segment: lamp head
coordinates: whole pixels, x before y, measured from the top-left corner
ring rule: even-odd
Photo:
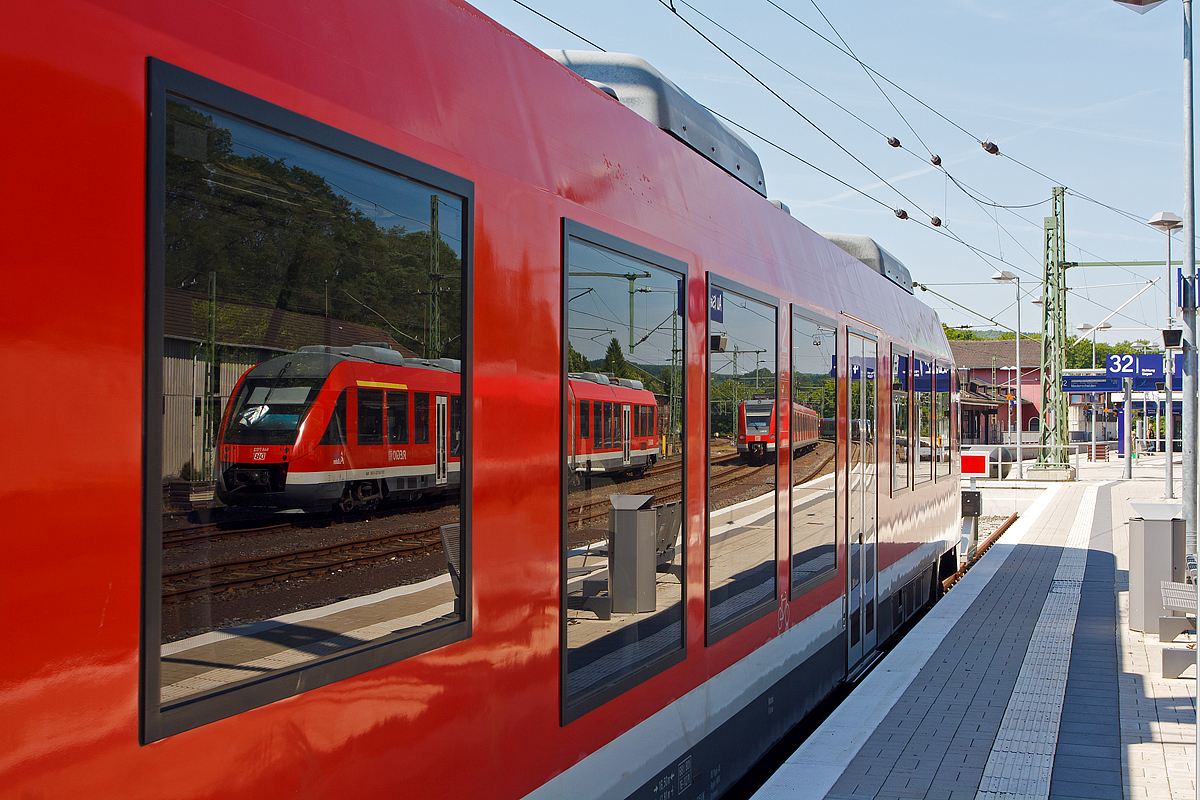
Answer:
[[[1168,233],[1183,226],[1183,220],[1177,215],[1171,212],[1159,212],[1152,217],[1147,223]]]

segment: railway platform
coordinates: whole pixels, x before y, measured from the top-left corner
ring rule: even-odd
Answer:
[[[1159,636],[1128,629],[1128,520],[1136,515],[1130,503],[1162,501],[1164,457],[1139,458],[1132,480],[1123,480],[1122,461],[1083,464],[1077,483],[1023,485],[1038,497],[1000,539],[757,792],[754,800],[917,798],[936,800],[1019,798],[1159,799],[1196,797],[1195,665],[1177,679],[1162,678]]]

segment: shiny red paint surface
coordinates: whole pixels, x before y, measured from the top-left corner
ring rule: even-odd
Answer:
[[[0,466],[0,517],[6,557],[0,572],[0,605],[8,623],[0,674],[0,794],[17,797],[521,797],[769,640],[784,626],[775,616],[763,618],[709,647],[704,641],[704,504],[698,488],[687,498],[687,659],[564,728],[559,724],[561,289],[561,217],[595,227],[689,264],[686,370],[688,420],[705,420],[706,270],[832,316],[844,312],[869,320],[929,353],[948,354],[937,317],[723,173],[468,7],[434,0],[296,3],[280,0],[181,3],[49,0],[10,7],[0,28],[0,149],[9,155],[0,207],[7,284],[0,296],[0,372],[23,378],[20,391],[0,392],[0,417],[8,421]],[[158,58],[468,179],[475,184],[472,494],[473,634],[468,640],[158,741],[139,746],[145,270],[146,58]],[[944,517],[952,496],[940,481],[895,500],[880,489],[880,516],[898,553],[918,546],[918,520]],[[793,603],[792,625],[841,595],[842,575]],[[706,431],[694,423],[687,436],[687,480],[703,487]],[[786,553],[787,525],[780,524],[780,554]],[[780,353],[790,336],[780,323]]]

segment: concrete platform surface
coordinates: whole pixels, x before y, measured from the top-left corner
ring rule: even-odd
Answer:
[[[1122,461],[1082,464],[1079,482],[1037,485],[1038,497],[1006,534],[871,673],[756,794],[755,800],[903,798],[938,800],[1019,798],[1162,799],[1196,798],[1196,666],[1189,667],[1180,679],[1163,679],[1159,637],[1128,630],[1128,519],[1135,515],[1132,503],[1162,501],[1164,458],[1139,457],[1131,480],[1124,480]],[[1194,640],[1187,634],[1173,646]]]

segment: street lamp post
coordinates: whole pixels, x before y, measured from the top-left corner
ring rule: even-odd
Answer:
[[[1168,349],[1164,353],[1164,373],[1166,414],[1165,437],[1166,441],[1165,488],[1165,499],[1173,499],[1173,435],[1174,431],[1173,406],[1173,357]],[[1148,224],[1162,230],[1166,235],[1167,243],[1166,266],[1166,328],[1169,330],[1174,328],[1174,316],[1172,312],[1171,249],[1171,233],[1183,226],[1183,221],[1176,215],[1170,212],[1160,212],[1150,219]]]
[[[1014,383],[1015,387],[1014,396],[1016,404],[1016,455],[1017,477],[1018,481],[1023,478],[1022,466],[1023,462],[1021,413],[1022,409],[1020,344],[1021,336],[1020,309],[1020,281],[1018,276],[1011,272],[1005,270],[992,274],[991,279],[1001,282],[1015,282],[1016,290],[1016,305],[1017,315],[1015,360],[1016,364]]]

